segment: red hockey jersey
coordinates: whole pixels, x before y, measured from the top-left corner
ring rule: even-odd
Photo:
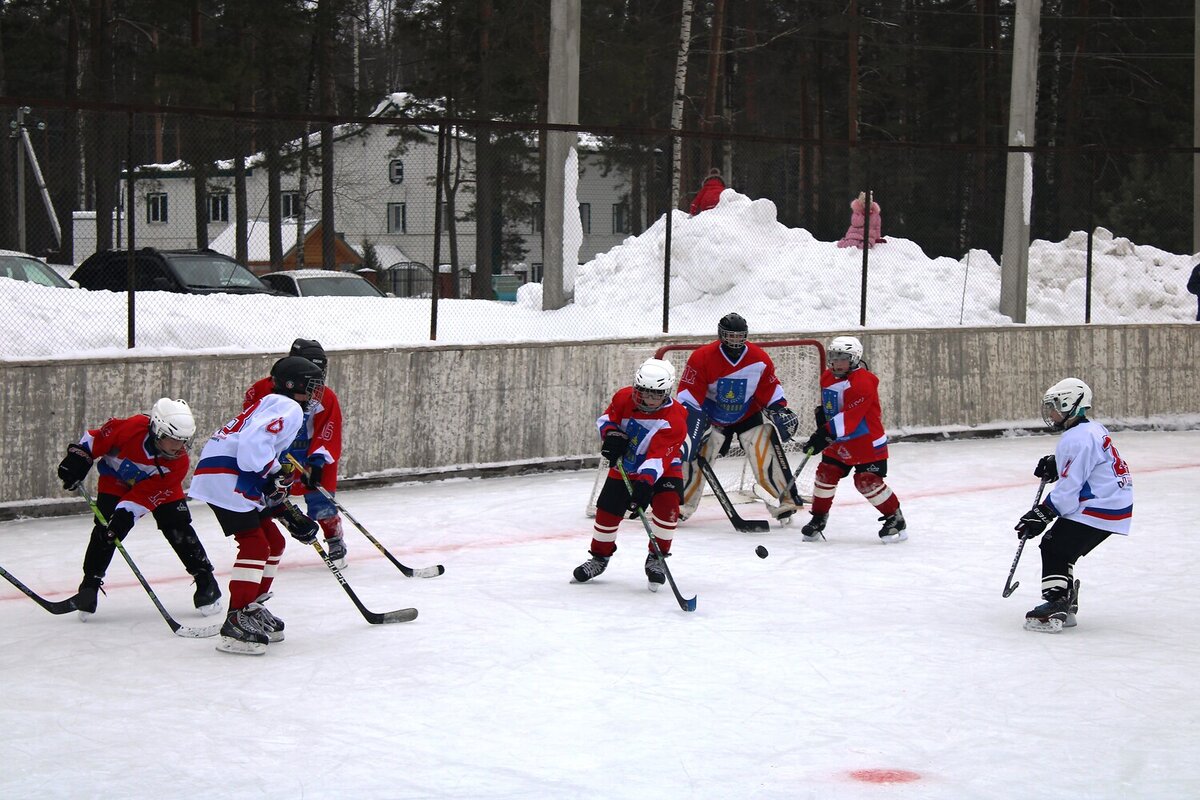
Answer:
[[[687,361],[679,384],[678,399],[684,403],[703,410],[714,425],[727,426],[738,422],[750,415],[777,403],[787,405],[783,389],[776,376],[774,364],[764,349],[752,343],[746,343],[737,361],[731,361],[721,348],[718,340],[695,349]]]
[[[687,435],[687,412],[682,404],[669,397],[660,408],[652,412],[640,411],[633,399],[633,387],[626,386],[616,392],[606,410],[596,421],[601,438],[614,429],[620,429],[628,435],[630,443],[623,461],[626,472],[631,478],[655,483],[664,476],[682,478],[681,451]],[[620,478],[615,468],[610,470],[609,477]]]
[[[342,415],[338,398],[333,389],[327,385],[323,388],[319,402],[310,404],[309,410],[305,412],[304,424],[288,451],[302,464],[307,465],[322,460],[327,466],[322,474],[321,485],[330,493],[336,492],[337,470],[330,465],[335,465],[340,458],[342,447]],[[271,376],[256,381],[244,394],[243,409],[247,408],[260,398],[275,391]],[[301,495],[308,491],[298,480],[292,487],[292,494]]]
[[[888,458],[887,437],[882,424],[882,415],[878,392],[878,377],[860,365],[843,378],[837,378],[829,368],[821,375],[822,399],[827,429],[836,439],[823,452],[845,464],[854,465],[882,460]]]
[[[153,448],[150,439],[148,415],[140,414],[126,418],[112,418],[98,429],[88,430],[80,442],[92,453],[99,477],[97,492],[114,495],[121,498],[116,508],[124,508],[132,513],[136,519],[164,504],[184,500],[182,484],[188,472],[190,462],[186,450],[174,459],[162,458]]]

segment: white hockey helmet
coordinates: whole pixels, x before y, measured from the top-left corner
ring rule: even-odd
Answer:
[[[1042,417],[1047,426],[1056,429],[1062,429],[1070,419],[1085,416],[1092,405],[1093,394],[1089,386],[1078,378],[1069,377],[1061,380],[1047,389],[1043,396]],[[1053,417],[1052,412],[1057,412],[1058,418]]]
[[[863,355],[863,346],[857,338],[852,336],[839,336],[832,339],[827,349],[827,359],[830,366],[836,376],[843,377],[858,367]],[[848,360],[848,365],[845,370],[840,371],[832,367],[835,360]]]
[[[669,361],[653,358],[645,360],[636,372],[633,387],[633,399],[638,408],[645,412],[654,411],[661,407],[675,387],[675,369]]]
[[[187,448],[196,432],[196,424],[188,403],[181,399],[172,399],[164,397],[155,402],[150,413],[149,430],[157,448],[167,457],[177,457]],[[165,437],[184,443],[176,449],[164,448],[159,444]]]

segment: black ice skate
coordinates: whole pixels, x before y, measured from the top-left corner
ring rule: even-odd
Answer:
[[[666,579],[664,568],[663,559],[668,558],[671,553],[664,553],[661,560],[654,552],[649,552],[645,562],[645,572],[648,582],[648,587],[650,591],[655,592],[665,583]]]
[[[1063,628],[1071,628],[1077,626],[1078,601],[1080,582],[1079,580],[1074,580],[1072,587],[1069,610],[1066,618],[1063,623]]]
[[[347,551],[342,535],[338,535],[329,537],[325,540],[329,558],[339,570],[346,568]]]
[[[898,507],[896,512],[879,518],[883,523],[879,535],[880,541],[885,544],[902,542],[907,540],[906,523],[901,511]]]
[[[574,581],[580,583],[584,583],[603,573],[607,567],[610,556],[602,556],[595,553],[591,553],[592,557],[574,570],[573,575]]]
[[[262,594],[252,603],[246,607],[246,611],[251,614],[258,623],[260,628],[267,634],[270,643],[276,643],[284,640],[284,622],[268,610],[264,604],[274,595],[270,592]]]
[[[1044,593],[1045,602],[1027,613],[1024,628],[1031,631],[1051,633],[1057,633],[1061,632],[1071,611],[1071,602],[1068,592],[1059,589]]]
[[[98,576],[85,576],[80,585],[73,601],[80,620],[85,621],[96,612],[98,601],[98,592],[102,591],[102,578]]]
[[[193,601],[195,608],[204,616],[211,616],[221,611],[221,590],[211,570],[203,570],[194,574],[195,586]]]
[[[804,525],[801,530],[802,538],[803,542],[814,542],[824,540],[823,530],[825,529],[829,514],[813,512],[809,522]]]
[[[250,609],[258,604],[251,604],[245,608],[231,611],[220,631],[220,637],[215,649],[234,654],[257,655],[265,654],[269,639],[267,633],[262,630]]]

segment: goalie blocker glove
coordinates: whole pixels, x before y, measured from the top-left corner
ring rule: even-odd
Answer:
[[[1034,476],[1049,483],[1055,482],[1059,478],[1055,456],[1051,454],[1042,457],[1035,468],[1034,472]]]
[[[1057,512],[1048,503],[1042,503],[1024,513],[1015,527],[1019,539],[1025,540],[1034,538],[1041,534],[1045,529],[1057,516]]]
[[[79,487],[86,477],[93,463],[93,458],[87,447],[78,443],[73,443],[67,447],[67,454],[58,465],[57,472],[65,490],[72,491]]]

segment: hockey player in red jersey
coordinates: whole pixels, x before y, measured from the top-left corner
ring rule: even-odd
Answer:
[[[329,558],[341,569],[345,569],[347,552],[343,536],[342,522],[335,504],[318,491],[317,487],[322,487],[332,496],[337,491],[337,465],[340,459],[342,446],[342,414],[337,393],[326,384],[318,401],[309,404],[302,427],[287,452],[308,469],[294,484],[290,492],[294,496],[304,495],[308,516],[316,520],[322,529]],[[317,365],[327,378],[328,358],[321,344],[315,340],[295,339],[288,355],[303,357]],[[245,393],[243,407],[247,408],[258,399],[273,392],[273,379],[269,376],[254,383]]]
[[[82,620],[96,612],[100,588],[115,551],[114,539],[124,540],[137,520],[149,513],[195,582],[194,605],[204,615],[220,612],[221,593],[204,548],[194,531],[182,484],[189,470],[188,446],[195,432],[195,421],[186,401],[163,397],[154,403],[150,413],[111,419],[97,429],[88,430],[79,442],[71,445],[57,469],[65,490],[78,489],[95,462],[99,478],[95,503],[108,524],[94,526],[83,560],[83,579],[73,600]]]
[[[574,580],[581,583],[589,581],[604,572],[615,550],[618,527],[625,515],[640,509],[648,510],[655,541],[664,558],[669,555],[678,520],[682,480],[682,460],[686,457],[687,437],[687,414],[682,405],[670,396],[675,384],[674,368],[668,362],[649,358],[638,368],[633,385],[618,390],[596,423],[602,440],[601,455],[610,463],[610,471],[597,501],[589,559],[574,570]],[[665,581],[665,573],[649,538],[644,568],[650,590],[655,592]],[[631,494],[616,468],[618,462],[623,464],[633,489]]]
[[[1037,464],[1033,475],[1056,485],[1045,500],[1024,514],[1016,526],[1019,539],[1030,539],[1046,531],[1041,543],[1043,603],[1026,614],[1025,628],[1029,630],[1053,633],[1077,625],[1079,581],[1074,578],[1074,564],[1112,534],[1129,535],[1133,511],[1133,484],[1130,469],[1113,444],[1110,432],[1101,424],[1086,418],[1092,404],[1092,390],[1078,378],[1065,378],[1044,392],[1042,415],[1047,426],[1062,433],[1053,455],[1044,456]]]
[[[729,313],[718,322],[718,340],[696,349],[688,359],[679,385],[678,398],[688,409],[688,424],[692,459],[685,464],[683,501],[680,517],[685,520],[695,513],[703,494],[703,477],[695,457],[702,456],[710,465],[728,451],[732,436],[736,435],[752,466],[757,483],[778,500],[791,482],[786,466],[778,463],[770,437],[777,434],[781,443],[789,440],[797,429],[796,415],[788,406],[784,391],[776,376],[773,362],[765,350],[748,341],[748,324],[739,314]],[[788,524],[800,504],[793,493],[782,499],[778,506],[768,506],[771,514],[783,524]]]
[[[257,655],[265,653],[267,643],[284,639],[284,623],[264,607],[286,544],[274,521],[278,519],[298,541],[308,545],[316,541],[319,525],[286,500],[295,475],[281,460],[303,425],[306,406],[320,402],[324,373],[317,365],[304,358],[291,356],[280,359],[272,368],[273,392],[256,400],[211,437],[201,453],[189,490],[190,496],[209,505],[226,536],[233,536],[238,547],[230,582],[229,612],[216,649],[232,653]]]
[[[803,539],[810,542],[822,539],[838,483],[853,471],[855,488],[881,513],[880,541],[884,543],[902,542],[907,539],[906,525],[898,499],[886,483],[888,450],[886,434],[883,427],[877,377],[862,363],[863,346],[856,337],[840,336],[832,340],[827,350],[828,367],[821,376],[822,406],[816,409],[817,428],[803,448],[811,454],[822,453],[822,459],[816,470],[810,520],[802,529]]]

